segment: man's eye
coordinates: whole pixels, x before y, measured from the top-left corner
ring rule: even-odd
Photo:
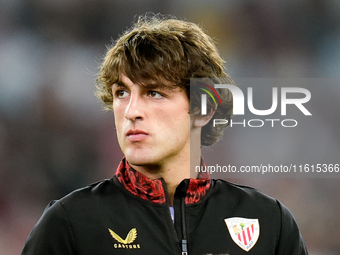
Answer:
[[[117,90],[116,93],[117,98],[125,98],[128,94],[128,92],[124,90]]]
[[[148,94],[150,97],[155,98],[160,98],[165,97],[163,95],[158,92],[154,91],[149,91]]]

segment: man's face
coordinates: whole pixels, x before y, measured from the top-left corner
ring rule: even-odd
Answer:
[[[165,166],[169,162],[181,158],[190,158],[190,125],[189,102],[184,92],[178,88],[174,89],[161,89],[156,85],[145,87],[135,84],[126,76],[122,74],[121,82],[114,84],[112,89],[114,98],[113,105],[116,129],[119,144],[123,153],[131,165],[140,166]]]

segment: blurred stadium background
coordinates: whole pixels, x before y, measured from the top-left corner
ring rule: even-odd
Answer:
[[[73,190],[95,181],[112,176],[122,155],[116,143],[112,113],[101,111],[101,102],[94,97],[94,83],[98,65],[109,44],[139,15],[149,12],[169,14],[201,24],[217,41],[220,52],[226,61],[227,68],[232,77],[265,78],[305,77],[314,78],[340,78],[340,0],[298,0],[294,1],[242,0],[181,1],[177,0],[71,0],[44,1],[40,0],[0,0],[0,255],[19,254],[30,231],[41,215],[48,202],[61,197]],[[331,255],[340,254],[340,222],[339,218],[340,204],[340,179],[301,179],[249,179],[231,180],[255,187],[280,200],[291,209],[297,219],[311,255]],[[339,120],[338,107],[327,112],[314,130],[310,138],[327,138],[328,143],[322,149],[325,155],[332,154],[334,161],[339,159]],[[239,150],[238,145],[247,136],[230,139],[233,154]],[[288,156],[300,153],[302,146],[290,146]],[[333,92],[334,97],[328,99],[336,102],[340,93],[340,87]],[[323,101],[316,101],[315,109],[322,109]],[[285,158],[285,150],[280,150],[277,155]]]

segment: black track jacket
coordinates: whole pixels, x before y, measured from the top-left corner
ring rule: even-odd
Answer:
[[[304,242],[297,225],[290,211],[278,201],[261,193],[255,189],[237,185],[221,180],[212,180],[208,178],[183,180],[177,188],[174,201],[175,218],[173,223],[171,218],[165,184],[162,179],[151,180],[132,169],[124,159],[118,169],[116,174],[112,179],[99,182],[73,192],[61,199],[50,203],[40,219],[29,235],[22,253],[24,255],[121,255],[125,254],[160,255],[178,255],[182,254],[197,255],[207,254],[240,255],[299,255],[308,254]]]

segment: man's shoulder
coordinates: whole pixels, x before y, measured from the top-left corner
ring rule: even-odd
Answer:
[[[59,201],[63,203],[67,203],[68,201],[78,199],[89,198],[104,195],[113,191],[114,189],[113,179],[103,179],[105,180],[98,181],[83,187],[76,189],[60,199]]]
[[[71,192],[58,200],[54,200],[50,202],[46,209],[52,208],[54,204],[58,204],[57,208],[60,206],[66,211],[73,210],[77,208],[81,210],[81,208],[97,206],[104,204],[109,200],[112,200],[116,196],[118,197],[122,195],[121,189],[120,189],[118,184],[114,177],[110,179],[105,179],[88,185],[84,187],[77,189]]]
[[[237,194],[242,195],[253,196],[257,196],[262,197],[268,199],[275,199],[265,194],[257,189],[253,187],[248,186],[234,183],[230,181],[222,179],[212,179],[213,183],[213,187],[214,186],[217,188],[219,188],[227,190],[231,192],[235,192]]]
[[[222,199],[225,198],[233,201],[236,203],[244,203],[248,205],[274,207],[278,209],[283,205],[276,199],[262,192],[255,188],[248,186],[233,183],[229,181],[220,179],[213,179],[213,188],[212,192],[218,193]]]

